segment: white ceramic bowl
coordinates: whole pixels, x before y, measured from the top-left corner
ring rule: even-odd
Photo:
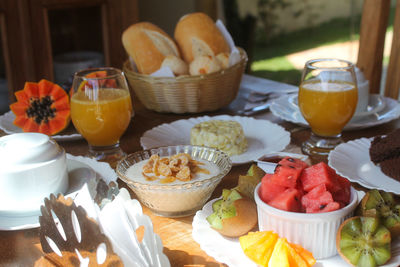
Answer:
[[[116,170],[119,177],[122,180],[133,190],[140,202],[149,208],[156,215],[168,217],[181,217],[193,214],[202,207],[210,197],[215,188],[231,168],[232,163],[228,155],[221,151],[211,148],[198,146],[184,145],[161,147],[137,152],[129,155],[124,159],[118,163]],[[214,164],[218,169],[216,175],[199,180],[196,179],[186,182],[177,181],[169,184],[163,184],[158,181],[145,181],[140,177],[133,177],[127,174],[129,168],[133,165],[141,161],[149,159],[153,154],[157,154],[161,157],[165,156],[169,157],[179,153],[186,153],[196,160],[204,160]]]
[[[358,202],[357,192],[351,186],[351,194],[350,203],[345,207],[336,211],[321,213],[305,213],[289,212],[274,208],[261,200],[258,194],[261,183],[256,188],[254,193],[258,214],[258,222],[260,231],[272,230],[278,233],[281,237],[285,237],[290,242],[298,244],[311,252],[316,259],[328,258],[337,254],[336,245],[336,233],[341,223],[346,219],[352,216]]]
[[[5,216],[9,214],[14,216],[20,213],[27,215],[31,212],[37,212],[45,197],[47,197],[51,194],[65,193],[68,187],[68,180],[66,158],[65,151],[52,139],[46,135],[38,133],[17,133],[9,135],[0,138],[0,160],[1,164],[0,173],[0,211],[1,215]]]

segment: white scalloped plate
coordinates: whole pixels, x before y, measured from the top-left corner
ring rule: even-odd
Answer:
[[[140,140],[141,146],[146,149],[162,146],[181,145],[185,145],[190,144],[190,133],[191,129],[194,125],[207,120],[233,120],[239,122],[242,126],[248,142],[248,147],[247,151],[239,155],[235,155],[231,157],[232,163],[237,165],[247,163],[257,159],[261,156],[267,153],[282,151],[290,142],[290,133],[288,132],[282,127],[267,120],[258,120],[248,117],[222,115],[211,117],[207,116],[192,118],[185,120],[178,120],[168,124],[162,124],[144,133]]]
[[[352,182],[356,182],[365,187],[371,189],[375,188],[394,193],[400,194],[400,183],[394,179],[387,176],[370,160],[369,150],[371,139],[361,138],[341,144],[328,154],[328,164],[333,168],[341,175],[347,178]]]
[[[355,116],[344,128],[344,130],[351,130],[362,129],[382,124],[391,121],[400,117],[400,105],[397,100],[372,94],[370,95],[369,108],[369,112],[364,113],[359,116]],[[284,120],[303,126],[308,127],[308,124],[303,117],[296,103],[295,99],[297,95],[287,95],[274,100],[270,107],[271,112],[276,116]]]
[[[257,267],[257,265],[248,258],[243,252],[239,243],[238,238],[228,238],[224,237],[210,227],[210,226],[206,219],[212,212],[212,203],[218,199],[215,199],[208,202],[203,208],[203,209],[197,212],[193,219],[192,228],[193,226],[192,234],[193,238],[207,254],[211,256],[218,261],[226,264],[231,267]],[[350,266],[338,255],[322,260],[318,260],[314,267],[345,267]],[[400,239],[396,239],[398,241],[392,242],[392,258],[388,263],[381,266],[390,267],[397,267],[400,260]]]
[[[21,133],[22,129],[18,127],[13,124],[15,117],[14,112],[10,111],[0,116],[0,129],[4,131],[4,132],[8,134]],[[60,133],[51,137],[57,141],[66,141],[82,139],[81,135],[75,131],[75,133],[69,133],[71,134],[64,133]]]

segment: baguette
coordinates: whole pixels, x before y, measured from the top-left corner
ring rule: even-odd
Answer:
[[[223,52],[229,53],[230,49],[228,44],[224,37],[217,27],[212,19],[206,14],[198,12],[199,13],[193,13],[183,16],[178,22],[175,28],[174,37],[179,47],[182,54],[182,58],[189,64],[197,57],[202,56],[215,56]]]
[[[146,74],[151,74],[159,69],[166,56],[171,55],[178,57],[180,57],[178,48],[173,39],[159,27],[149,22],[141,22],[132,25],[125,30],[122,35],[122,42],[125,49],[129,56],[131,56],[137,67],[139,73]]]

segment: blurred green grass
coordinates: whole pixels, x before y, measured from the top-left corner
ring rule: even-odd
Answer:
[[[262,37],[263,33],[261,30],[257,31],[256,38],[253,54],[253,61],[251,65],[251,73],[256,76],[287,83],[297,85],[301,77],[301,70],[296,69],[287,58],[287,55],[317,47],[355,40],[359,39],[359,27],[361,16],[356,16],[355,18],[335,19],[318,26],[286,34],[282,34],[273,38],[267,42]],[[389,20],[389,30],[393,30],[394,8],[392,8]]]

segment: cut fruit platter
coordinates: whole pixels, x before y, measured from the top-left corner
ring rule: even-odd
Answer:
[[[301,160],[287,157],[280,161],[274,173],[265,173],[253,163],[246,175],[240,175],[238,186],[231,189],[224,189],[221,197],[206,204],[202,210],[197,212],[193,220],[193,237],[208,254],[231,266],[348,266],[348,263],[361,266],[396,266],[400,259],[400,243],[397,237],[397,225],[400,225],[400,219],[397,215],[400,204],[393,194],[371,189],[365,195],[354,190],[348,180],[339,175],[325,163],[320,163],[310,166]],[[244,216],[240,206],[244,205],[243,200],[250,201],[256,199],[258,215],[258,227],[251,223],[244,225],[243,221],[251,222],[251,204],[246,204],[247,212]],[[295,222],[302,220],[315,230],[308,233]],[[241,229],[238,233],[225,232],[223,228],[229,228],[230,223]],[[355,237],[352,225],[361,225],[357,233],[361,237]],[[282,221],[270,218],[284,213]],[[325,226],[318,228],[318,220],[325,221]],[[336,222],[330,229],[326,222],[332,220]],[[234,217],[247,216],[246,221]],[[362,231],[370,233],[366,238]],[[273,212],[263,216],[269,209]],[[363,244],[373,244],[365,248]],[[391,210],[384,214],[383,210]],[[362,217],[362,222],[356,219]],[[311,244],[313,239],[316,245]],[[332,247],[331,252],[327,247]],[[394,226],[395,231],[390,230]]]

